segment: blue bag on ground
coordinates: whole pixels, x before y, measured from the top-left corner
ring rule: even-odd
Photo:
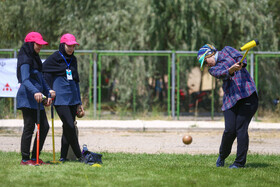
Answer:
[[[87,146],[85,145],[83,145],[83,149],[82,153],[83,157],[83,162],[87,164],[92,165],[98,163],[98,164],[102,164],[102,154],[95,153],[88,151]]]

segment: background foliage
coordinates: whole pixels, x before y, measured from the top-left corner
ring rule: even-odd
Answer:
[[[39,31],[50,44],[43,49],[57,49],[61,35],[68,32],[75,35],[80,45],[77,49],[98,50],[179,50],[196,51],[206,43],[214,44],[219,51],[226,45],[238,48],[246,42],[256,38],[261,41],[261,45],[253,50],[270,51],[277,51],[280,46],[279,36],[280,32],[280,0],[204,0],[200,1],[186,0],[127,0],[98,0],[94,1],[88,0],[79,1],[73,0],[64,1],[60,0],[0,0],[0,39],[0,48],[20,48],[27,33],[31,31]],[[149,78],[155,76],[159,71],[162,78],[167,71],[167,60],[163,58],[117,58],[111,57],[102,61],[103,71],[108,73],[115,78],[110,80],[109,85],[118,80],[116,88],[119,92],[119,104],[129,104],[133,93],[131,87],[133,79],[138,82],[137,87],[143,88],[145,93],[136,104],[144,108],[152,102],[144,99],[151,95],[148,89],[150,85],[147,82]],[[82,82],[83,98],[87,99],[88,83],[88,72],[89,66],[88,57],[82,57],[80,67],[80,74],[85,78]],[[183,69],[189,69],[196,64],[182,63]],[[270,92],[274,92],[272,88],[276,86],[271,86]],[[280,80],[278,73],[276,79]]]
[[[57,49],[59,37],[67,31],[76,35],[81,45],[82,49],[111,49],[118,50],[122,49],[127,50],[131,49],[135,50],[139,49],[158,50],[196,50],[207,42],[215,44],[217,48],[221,48],[226,45],[237,47],[254,38],[258,38],[263,43],[257,50],[268,51],[276,51],[279,47],[280,18],[279,11],[279,0],[249,0],[245,1],[237,0],[205,0],[201,1],[183,0],[154,0],[150,1],[144,0],[139,1],[135,0],[119,0],[103,1],[99,0],[95,1],[87,0],[80,1],[70,0],[66,1],[56,0],[43,0],[39,1],[35,0],[1,0],[0,5],[1,17],[0,44],[1,48],[20,48],[26,34],[31,31],[39,31],[49,43],[48,49]]]

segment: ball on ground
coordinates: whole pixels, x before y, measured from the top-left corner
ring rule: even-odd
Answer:
[[[183,143],[187,145],[191,144],[192,142],[192,137],[189,135],[184,135],[182,139]]]

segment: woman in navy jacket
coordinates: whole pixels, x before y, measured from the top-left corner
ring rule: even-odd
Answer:
[[[49,84],[56,92],[56,97],[54,103],[57,112],[60,118],[63,123],[63,132],[61,142],[61,154],[60,161],[66,161],[67,153],[70,144],[74,153],[79,160],[82,156],[76,132],[74,123],[76,119],[77,110],[84,112],[82,105],[80,94],[79,82],[79,78],[77,64],[77,60],[74,54],[75,45],[79,45],[76,41],[75,37],[71,34],[67,33],[62,36],[60,41],[59,50],[55,52],[50,56],[46,60],[43,64],[43,68],[44,76],[46,80]]]
[[[49,126],[43,104],[41,103],[43,99],[43,95],[46,95],[48,97],[47,101],[46,106],[50,105],[52,101],[51,97],[55,97],[55,92],[49,88],[42,76],[42,63],[40,58],[39,53],[43,45],[47,45],[48,43],[44,41],[40,33],[36,32],[31,32],[25,37],[25,42],[22,46],[19,52],[17,66],[17,74],[18,82],[21,84],[16,96],[17,104],[17,109],[22,110],[23,117],[24,123],[24,127],[21,140],[21,150],[22,158],[21,165],[35,165],[36,155],[36,147],[37,137],[35,138],[32,153],[31,160],[30,157],[30,149],[32,137],[36,123],[38,103],[40,103],[40,140],[39,151],[41,151],[46,137],[49,129]],[[41,160],[39,160],[40,165],[45,163]]]

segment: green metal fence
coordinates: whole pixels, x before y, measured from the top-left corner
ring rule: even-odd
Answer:
[[[168,68],[167,66],[168,72],[168,80],[170,80],[171,74],[171,56],[169,51],[98,51],[97,50],[96,55],[98,58],[98,66],[99,70],[103,69],[102,68],[102,57],[105,56],[130,56],[135,57],[139,56],[166,57],[168,58]],[[101,72],[100,70],[98,73],[98,81],[99,79],[98,86],[98,104],[99,118],[101,115]],[[168,81],[168,89],[167,93],[168,97],[167,102],[167,111],[169,117],[171,112],[170,105],[170,81]],[[133,91],[133,112],[137,111],[136,110],[135,106],[135,91]],[[135,90],[134,85],[133,88],[133,90]]]
[[[259,110],[261,109],[267,112],[273,112],[273,108],[275,108],[275,106],[273,106],[273,99],[278,98],[280,97],[280,52],[255,52],[254,54],[255,62],[251,64],[255,65],[254,72],[254,78],[259,95],[260,100],[259,101],[259,109],[255,116],[257,120],[259,116]]]
[[[168,62],[167,73],[168,71],[167,107],[167,116],[171,116],[174,120],[176,117],[178,121],[181,115],[180,114],[181,109],[180,106],[180,84],[182,84],[182,80],[180,80],[180,71],[183,61],[182,59],[192,57],[194,60],[186,63],[196,64],[197,63],[195,58],[197,53],[196,51],[119,51],[97,50],[76,50],[75,55],[77,56],[78,60],[82,62],[81,66],[86,63],[88,65],[83,67],[86,71],[85,75],[82,75],[84,80],[83,85],[87,84],[88,90],[83,90],[87,96],[89,110],[94,119],[100,118],[101,114],[101,99],[102,95],[101,88],[101,77],[102,61],[103,57],[140,57],[138,56],[147,57],[166,57]],[[276,64],[279,63],[280,52],[250,52],[250,55],[247,56],[248,64],[247,68],[251,75],[255,80],[258,91],[259,91],[259,67],[260,59],[268,59],[273,58]],[[0,58],[16,58],[18,50],[16,49],[0,49]],[[215,113],[219,113],[220,111],[215,111],[215,98],[214,91],[212,88],[211,93],[211,111],[208,112],[213,120]],[[41,50],[40,55],[42,59],[46,58],[56,50]],[[135,94],[133,94],[133,111],[135,111]],[[276,90],[279,91],[279,85],[275,85]],[[15,99],[14,102],[14,112],[16,115],[15,108]],[[275,71],[274,67],[269,68]],[[279,93],[275,93],[275,95],[280,95]],[[256,117],[258,117],[257,113]]]

